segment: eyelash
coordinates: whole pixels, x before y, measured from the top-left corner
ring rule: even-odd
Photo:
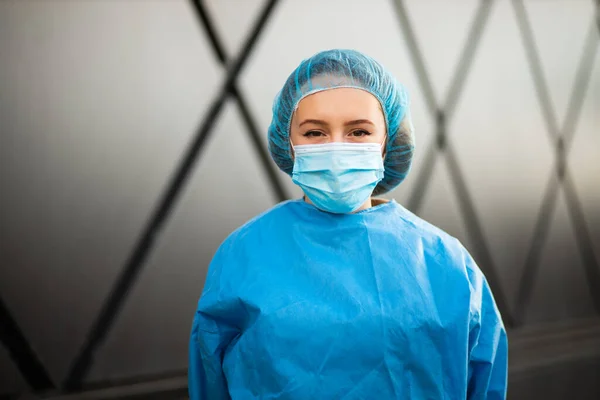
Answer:
[[[309,131],[308,131],[303,134],[304,137],[318,137],[323,135],[323,133],[319,131],[313,130]]]
[[[372,134],[370,132],[363,129],[358,129],[351,132],[352,135],[355,136],[354,134],[357,133],[361,133],[360,137],[361,136],[368,136]]]
[[[363,129],[357,129],[349,133],[351,134],[351,135],[356,137],[367,136],[371,135],[371,133]],[[323,135],[323,132],[314,130],[310,130],[312,131],[308,131],[303,134],[304,137],[319,137]],[[360,133],[360,135],[355,135],[355,133]]]

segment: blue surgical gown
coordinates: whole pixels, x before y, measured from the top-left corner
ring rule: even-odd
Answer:
[[[507,380],[507,337],[500,315],[485,277],[459,241],[414,215],[393,200],[356,213],[340,215],[325,213],[299,199],[282,203],[250,221],[230,235],[219,248],[211,263],[193,323],[189,359],[189,392],[191,400],[294,399],[505,399]]]

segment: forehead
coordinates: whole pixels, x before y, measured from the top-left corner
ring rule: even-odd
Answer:
[[[298,119],[305,118],[317,118],[321,119],[334,118],[358,119],[363,118],[374,120],[378,122],[383,122],[383,113],[379,102],[376,97],[367,91],[355,88],[334,88],[317,92],[307,96],[300,101],[296,110],[295,115]]]

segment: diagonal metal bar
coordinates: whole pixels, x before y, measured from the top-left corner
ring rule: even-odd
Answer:
[[[523,326],[527,310],[531,301],[533,284],[534,284],[540,266],[541,252],[548,236],[551,220],[555,207],[560,184],[556,176],[552,175],[546,189],[535,227],[532,235],[532,239],[522,272],[516,297],[516,305],[514,313],[515,321],[516,326]]]
[[[547,128],[548,133],[552,135],[552,139],[557,139],[560,134],[556,114],[552,105],[551,98],[547,88],[548,88],[541,65],[542,65],[535,43],[532,28],[529,20],[522,0],[513,0],[512,2],[522,39],[532,76],[539,103]]]
[[[394,0],[392,3],[394,4],[401,28],[406,39],[409,51],[416,73],[428,107],[428,111],[434,116],[438,107],[435,95],[424,60],[423,56],[419,48],[416,37],[406,10],[404,4],[404,0]]]
[[[592,239],[586,223],[581,204],[578,198],[571,175],[567,173],[563,181],[563,185],[567,207],[570,213],[577,242],[585,271],[590,293],[596,313],[600,316],[600,268],[594,252]]]
[[[48,373],[29,344],[23,333],[2,299],[0,297],[0,342],[2,342],[8,351],[11,358],[24,378],[32,389],[36,391],[44,391],[52,389],[55,387]]]
[[[238,57],[228,70],[226,78],[218,95],[209,109],[192,142],[186,151],[150,219],[116,283],[104,304],[87,337],[85,343],[72,364],[64,384],[65,390],[74,390],[80,388],[92,365],[95,351],[105,338],[116,318],[127,296],[142,268],[164,223],[170,214],[211,131],[236,80],[273,11],[279,0],[269,0],[262,10],[247,39]]]
[[[424,197],[431,180],[430,178],[432,174],[438,157],[438,153],[444,149],[446,138],[446,133],[445,114],[440,110],[438,110],[436,118],[436,143],[429,146],[424,162],[420,169],[419,174],[416,181],[417,183],[416,187],[414,188],[408,201],[408,208],[413,212],[418,214],[422,206]]]
[[[423,204],[423,200],[431,179],[435,165],[438,158],[438,147],[431,145],[428,149],[425,157],[418,174],[415,187],[412,191],[407,204],[408,209],[418,215]]]
[[[523,271],[517,294],[516,324],[522,325],[532,297],[531,289],[539,270],[540,256],[550,229],[550,221],[554,210],[559,189],[562,185],[567,201],[567,208],[571,216],[576,238],[586,271],[587,280],[596,310],[600,315],[600,272],[594,254],[590,237],[579,201],[574,186],[571,184],[567,169],[567,153],[574,136],[592,71],[597,49],[595,28],[593,22],[588,34],[572,90],[562,131],[558,129],[557,120],[552,107],[532,31],[524,5],[521,0],[513,0],[514,7],[538,96],[550,138],[555,148],[555,169],[546,190],[534,232],[533,238]]]
[[[473,62],[474,56],[483,35],[483,31],[487,23],[494,0],[482,0],[473,19],[464,48],[459,58],[459,62],[451,80],[451,85],[447,93],[444,105],[446,117],[450,119],[453,114],[465,84],[465,80],[469,70]]]
[[[505,295],[504,291],[500,285],[499,277],[490,250],[484,237],[484,233],[476,213],[474,204],[469,194],[468,189],[455,154],[454,148],[448,142],[445,153],[450,176],[455,186],[459,205],[464,219],[466,223],[465,225],[470,239],[474,246],[477,261],[487,279],[505,324],[509,327],[514,326],[514,319]]]
[[[280,179],[267,151],[264,146],[259,131],[258,126],[249,109],[248,104],[238,86],[234,83],[231,88],[231,94],[235,100],[249,135],[255,151],[259,158],[262,168],[267,176],[278,203],[289,198]],[[215,55],[221,64],[226,67],[229,61],[224,47],[218,35],[212,20],[201,0],[190,0],[203,27],[208,37],[212,48]]]

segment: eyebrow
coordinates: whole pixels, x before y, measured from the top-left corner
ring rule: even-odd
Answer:
[[[325,121],[323,120],[314,119],[306,119],[299,124],[299,127],[306,124],[313,124],[322,126],[326,126],[330,125]],[[357,125],[364,124],[368,124],[374,126],[376,125],[368,119],[356,119],[358,120],[353,120],[345,122],[344,125],[347,126]]]

